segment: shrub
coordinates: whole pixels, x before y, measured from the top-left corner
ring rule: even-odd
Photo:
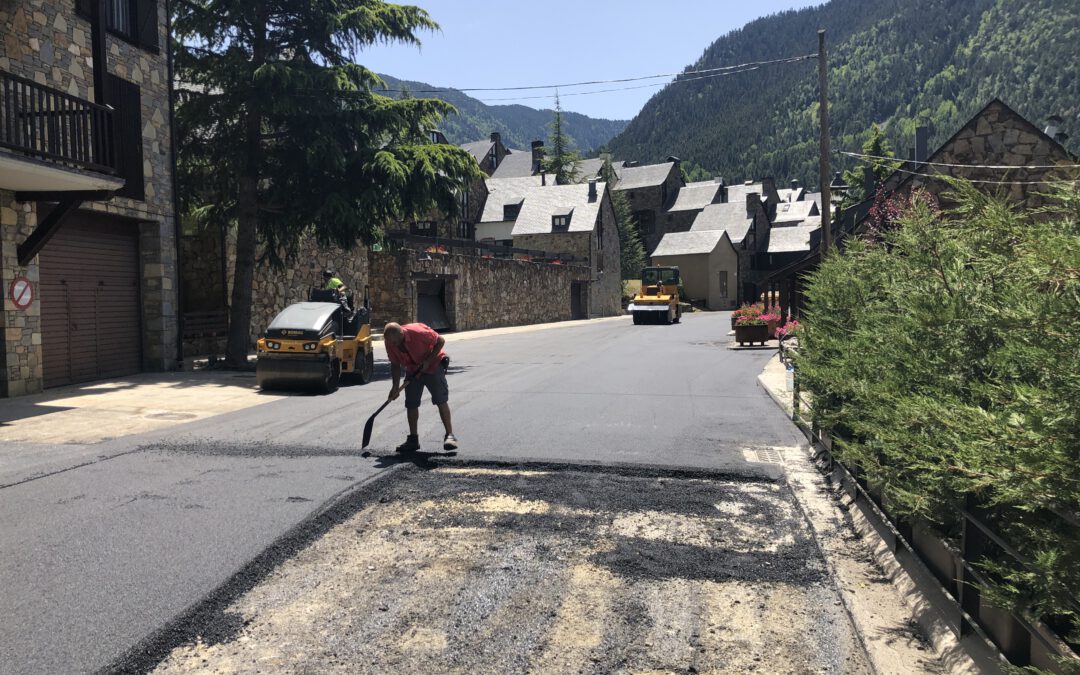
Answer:
[[[879,485],[894,514],[926,519],[948,535],[956,533],[965,496],[971,495],[991,515],[995,528],[1030,560],[1025,568],[1002,556],[982,566],[996,582],[987,597],[1004,606],[1031,608],[1037,615],[1057,617],[1074,628],[1070,640],[1080,639],[1080,621],[1070,600],[1080,596],[1080,529],[1070,523],[1080,512],[1080,191],[1075,185],[1055,190],[1049,208],[1026,213],[957,181],[947,199],[957,206],[943,213],[932,200],[914,193],[902,213],[889,214],[897,226],[877,228],[870,239],[852,242],[842,254],[832,253],[808,279],[808,304],[797,363],[802,386],[813,393],[815,421],[836,434],[835,452],[842,461],[859,465],[871,482]]]

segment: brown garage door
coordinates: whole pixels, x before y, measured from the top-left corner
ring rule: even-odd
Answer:
[[[131,374],[139,371],[141,366],[140,313],[138,262],[138,229],[134,223],[99,215],[79,213],[69,217],[40,254],[40,274],[44,385],[48,387]]]

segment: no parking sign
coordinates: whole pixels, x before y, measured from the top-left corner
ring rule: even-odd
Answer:
[[[32,282],[28,278],[21,276],[17,276],[12,281],[9,288],[9,296],[16,308],[21,309],[25,309],[30,306],[33,301],[34,293]]]

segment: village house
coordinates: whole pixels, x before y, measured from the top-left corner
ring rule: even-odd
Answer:
[[[728,201],[728,196],[725,181],[721,176],[712,180],[688,183],[678,189],[675,199],[666,212],[664,229],[668,232],[684,232],[689,231],[698,214],[707,206],[713,204],[724,203]]]
[[[531,144],[531,150],[509,149],[497,168],[489,175],[494,178],[516,178],[537,175],[541,172],[544,143],[539,140],[534,140]]]
[[[621,310],[621,282],[619,271],[619,239],[609,192],[605,183],[592,180],[584,184],[556,185],[551,177],[543,174],[531,177],[488,180],[489,195],[477,227],[477,241],[526,250],[544,251],[548,256],[563,256],[567,259],[586,263],[590,279],[576,283],[571,295],[574,300],[574,315],[580,318],[618,314]]]
[[[45,0],[33,3],[16,0],[0,5],[0,89],[0,271],[4,288],[4,329],[0,337],[0,394],[13,397],[48,387],[176,367],[178,355],[177,304],[177,246],[175,214],[166,2],[162,0]]]
[[[950,176],[975,181],[975,187],[995,192],[1002,190],[1011,202],[1028,209],[1035,208],[1044,203],[1042,195],[1050,181],[1071,178],[1056,167],[1076,165],[1077,159],[1062,143],[1065,139],[1054,118],[1044,131],[997,99],[993,99],[936,150],[928,153],[929,128],[916,129],[915,146],[906,162],[883,181],[880,187],[881,197],[886,199],[921,187],[942,201],[951,186],[936,176]],[[809,249],[795,260],[784,264],[781,259],[763,281],[763,286],[780,294],[782,305],[797,313],[802,308],[802,277],[817,267],[820,260],[820,231],[813,233]],[[869,225],[868,217],[875,198],[870,197],[838,214],[832,225],[835,241],[842,247],[844,237],[864,232]],[[808,193],[807,201],[816,196]]]
[[[757,265],[759,246],[767,243],[770,226],[767,203],[763,201],[760,192],[736,190],[727,194],[743,195],[741,201],[731,201],[705,206],[696,217],[691,227],[690,232],[725,231],[729,240],[737,252],[739,263],[731,280],[731,293],[738,302],[749,302],[756,297]]]
[[[482,171],[488,176],[492,176],[502,163],[510,151],[501,141],[501,132],[492,132],[488,140],[478,141],[461,144],[459,147],[469,152],[474,158]]]
[[[737,291],[740,267],[740,257],[727,232],[721,229],[667,233],[652,254],[652,264],[659,266],[675,266],[679,268],[683,285],[685,299],[709,310],[734,309],[737,305]]]
[[[619,180],[613,189],[626,197],[638,226],[642,241],[647,254],[654,250],[666,231],[666,221],[664,217],[677,192],[684,184],[679,167],[679,163],[673,157],[668,162],[657,164],[639,166],[632,162],[624,162],[616,171]]]

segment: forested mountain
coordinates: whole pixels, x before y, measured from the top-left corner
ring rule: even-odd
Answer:
[[[521,105],[488,105],[457,90],[436,87],[422,82],[399,80],[391,76],[380,74],[388,89],[394,91],[388,95],[399,97],[401,89],[418,98],[438,98],[457,106],[459,114],[446,117],[439,128],[452,143],[459,144],[486,139],[494,131],[500,131],[504,145],[513,148],[528,149],[532,140],[547,140],[550,135],[550,125],[554,116],[554,110],[539,110]],[[584,154],[601,147],[626,127],[627,120],[596,119],[563,110],[562,115],[564,131],[572,138],[574,146]]]
[[[925,122],[931,126],[931,148],[937,147],[992,98],[999,98],[1040,127],[1052,113],[1065,117],[1065,131],[1080,137],[1080,74],[1076,50],[1080,40],[1080,13],[1075,0],[833,0],[821,6],[764,17],[716,40],[689,71],[817,53],[817,29],[827,29],[832,149],[858,151],[873,124],[881,125],[899,155],[913,146],[914,127]],[[609,146],[616,157],[656,162],[671,154],[684,158],[697,174],[723,175],[731,180],[772,176],[782,180],[797,178],[807,185],[817,185],[818,113],[817,59],[789,64],[767,65],[746,73],[673,83],[657,93]],[[850,168],[852,163],[833,156],[834,169]]]

